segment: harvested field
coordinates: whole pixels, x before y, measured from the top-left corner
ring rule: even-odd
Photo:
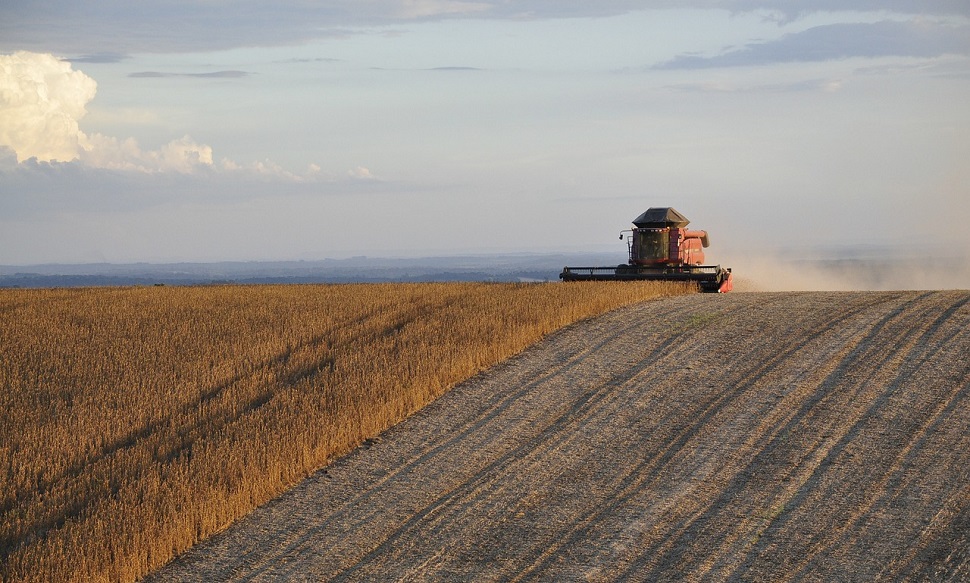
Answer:
[[[403,580],[617,580],[860,581],[883,580],[970,580],[970,292],[844,292],[830,293],[692,295],[635,305],[561,330],[525,352],[467,381],[416,415],[318,473],[150,577],[150,581]]]

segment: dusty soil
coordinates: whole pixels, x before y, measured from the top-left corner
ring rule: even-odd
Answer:
[[[402,580],[467,581],[705,580],[772,581],[970,580],[970,292],[744,293],[682,297],[634,306],[566,328],[520,355],[463,384],[409,420],[327,468],[153,575],[151,581]]]

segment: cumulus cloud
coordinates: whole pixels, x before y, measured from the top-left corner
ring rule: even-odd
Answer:
[[[79,160],[92,167],[153,172],[162,171],[191,172],[200,167],[213,166],[212,147],[197,143],[188,136],[174,140],[155,151],[145,151],[131,138],[122,140],[99,134],[88,135],[80,130],[79,123],[86,113],[86,106],[96,95],[97,83],[81,71],[73,70],[71,63],[57,59],[52,55],[20,51],[12,55],[0,56],[0,144],[14,152],[19,163],[32,158],[42,162]]]
[[[197,143],[189,136],[174,140],[156,150],[143,151],[133,138],[122,140],[96,133],[90,136],[83,136],[81,142],[80,161],[92,167],[121,170],[135,170],[143,172],[171,172],[190,173],[201,168],[213,166],[212,147]]]
[[[294,174],[269,161],[240,164],[227,159],[216,162],[211,146],[196,141],[188,135],[175,139],[155,150],[145,150],[132,138],[118,138],[97,133],[87,134],[80,129],[79,122],[86,114],[86,106],[95,96],[98,84],[83,72],[73,69],[71,62],[60,60],[52,55],[21,51],[10,55],[0,55],[0,170],[9,166],[11,161],[40,163],[75,162],[89,168],[154,173],[160,172],[190,174],[202,171],[218,171],[295,181],[316,180],[324,177],[318,168],[303,175]],[[235,75],[215,74],[220,77]]]
[[[33,157],[42,160],[72,160],[78,157],[80,139],[84,139],[77,122],[87,113],[85,107],[96,93],[97,85],[95,81],[80,71],[73,71],[70,63],[61,61],[49,54],[38,54],[21,51],[10,55],[0,55],[0,144],[14,151],[19,162]]]
[[[352,178],[360,179],[365,180],[375,180],[376,178],[368,168],[362,166],[358,166],[353,168],[348,171],[348,175]]]

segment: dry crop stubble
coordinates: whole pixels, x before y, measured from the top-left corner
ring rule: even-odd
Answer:
[[[133,581],[273,497],[318,468],[421,408],[458,382],[506,358],[566,324],[633,302],[690,291],[674,284],[428,284],[110,288],[0,291],[0,578],[4,581]]]
[[[388,432],[380,443],[359,449],[152,575],[148,581],[401,580],[831,581],[970,580],[967,538],[970,509],[970,383],[970,294],[961,291],[696,295],[631,306],[568,328],[462,385]]]

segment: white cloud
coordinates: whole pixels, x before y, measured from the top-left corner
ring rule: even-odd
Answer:
[[[33,157],[43,161],[59,160],[68,161],[77,158],[79,151],[79,141],[83,135],[80,131],[78,122],[86,113],[85,105],[95,96],[97,85],[95,81],[80,71],[73,71],[70,63],[60,61],[52,55],[20,51],[10,55],[0,55],[0,144],[14,150],[19,162]]]
[[[358,166],[348,171],[348,175],[352,178],[368,180],[372,180],[377,179],[368,168],[362,166]]]
[[[80,129],[79,121],[87,114],[86,106],[96,96],[97,82],[79,70],[73,70],[71,63],[47,54],[20,51],[11,55],[0,55],[0,149],[12,150],[19,164],[32,159],[41,162],[78,162],[86,167],[147,173],[172,173],[189,174],[204,171],[241,172],[245,174],[294,181],[314,180],[322,176],[318,166],[303,175],[292,174],[271,161],[242,164],[226,159],[216,165],[211,146],[196,141],[188,135],[173,140],[155,150],[143,150],[134,138],[119,138],[98,133],[87,134]]]
[[[189,136],[174,140],[156,150],[143,151],[132,137],[122,140],[96,133],[90,136],[82,135],[79,159],[91,167],[121,170],[134,170],[144,172],[168,172],[191,173],[203,167],[213,167],[212,147],[197,143]]]
[[[20,51],[11,55],[0,55],[0,144],[14,151],[19,163],[32,158],[42,162],[79,160],[86,165],[98,168],[160,172],[171,171],[185,173],[213,164],[212,147],[196,142],[188,136],[174,140],[154,151],[142,150],[133,138],[120,139],[96,133],[89,136],[79,129],[79,121],[85,116],[87,104],[96,96],[97,83],[81,71],[73,70],[71,63],[57,59],[53,55]]]

